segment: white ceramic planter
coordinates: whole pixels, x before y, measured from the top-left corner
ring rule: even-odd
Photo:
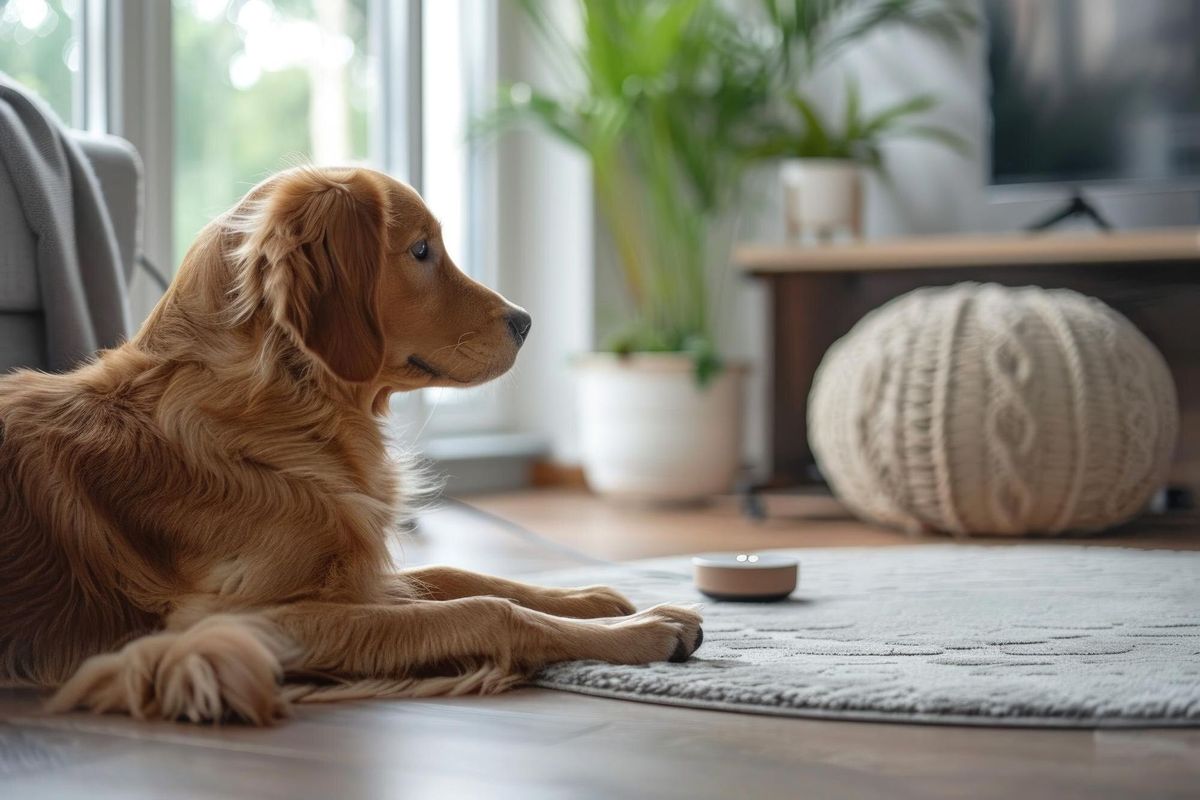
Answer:
[[[697,386],[692,358],[676,354],[634,354],[623,358],[608,354],[590,354],[577,362],[582,460],[589,487],[605,496],[634,501],[672,503],[694,502],[732,489],[742,460],[742,412],[746,365],[728,364],[705,388]]]
[[[836,159],[790,159],[782,162],[780,172],[783,189],[787,231],[790,239],[829,241],[842,234],[857,238],[862,234],[862,168],[853,161]]]

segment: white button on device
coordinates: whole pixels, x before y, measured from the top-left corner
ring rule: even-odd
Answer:
[[[693,556],[694,581],[698,590],[713,599],[739,601],[771,601],[784,599],[794,591],[798,583],[799,563],[795,558],[774,554],[736,553],[712,553]]]

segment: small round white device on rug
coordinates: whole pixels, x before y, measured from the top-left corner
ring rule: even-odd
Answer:
[[[785,599],[794,591],[798,583],[799,563],[797,559],[779,554],[730,553],[711,553],[694,556],[692,560],[696,588],[705,595],[716,600],[765,602]]]

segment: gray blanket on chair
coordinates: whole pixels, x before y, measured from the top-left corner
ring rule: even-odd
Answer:
[[[125,281],[113,226],[96,178],[86,158],[46,104],[29,96],[0,72],[0,167],[7,170],[15,187],[26,222],[37,238],[36,255],[42,306],[45,319],[48,366],[55,371],[69,370],[94,354],[97,349],[115,346],[129,334],[130,322]]]

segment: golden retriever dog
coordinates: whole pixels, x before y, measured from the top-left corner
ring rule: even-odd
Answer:
[[[0,681],[57,688],[49,708],[126,712],[140,718],[271,722],[294,700],[498,692],[551,662],[589,658],[628,665],[688,658],[701,641],[700,616],[690,607],[660,606],[637,613],[628,600],[608,588],[548,589],[440,566],[395,571],[389,559],[388,535],[411,502],[410,474],[388,457],[379,421],[393,392],[436,386],[471,386],[499,376],[511,366],[530,327],[530,315],[461,273],[444,250],[437,223],[413,189],[371,170],[301,168],[273,176],[201,232],[164,297],[134,339],[66,375],[19,371],[0,379]]]

